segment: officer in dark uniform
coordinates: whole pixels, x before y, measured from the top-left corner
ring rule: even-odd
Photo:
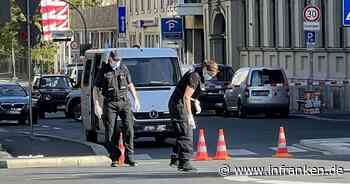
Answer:
[[[102,94],[104,98],[103,109],[102,109],[100,104],[95,99],[95,104],[96,108],[95,111],[97,115],[104,120],[106,127],[106,134],[108,141],[110,156],[112,163],[112,167],[117,167],[117,162],[121,154],[121,152],[118,147],[120,131],[122,132],[125,146],[125,163],[131,166],[135,166],[137,165],[133,158],[134,150],[134,124],[133,115],[131,109],[131,103],[127,95],[129,89],[134,99],[135,103],[134,103],[136,111],[138,111],[140,107],[135,88],[131,80],[130,74],[127,68],[124,64],[121,64],[121,58],[117,56],[117,53],[111,52],[108,60],[108,64],[104,65],[96,77],[95,86],[96,87],[102,90]],[[117,119],[118,115],[121,119],[121,124],[118,123]]]
[[[190,164],[190,160],[193,154],[193,131],[196,127],[193,116],[193,109],[194,109],[192,101],[197,101],[197,99],[200,94],[201,89],[205,81],[209,80],[213,77],[216,76],[219,71],[218,66],[213,60],[209,60],[209,61],[203,64],[198,71],[188,71],[182,78],[177,85],[169,101],[169,105],[168,105],[175,131],[176,131],[176,144],[173,149],[173,154],[171,158],[170,166],[173,167],[177,166],[179,171],[192,171],[197,170]]]

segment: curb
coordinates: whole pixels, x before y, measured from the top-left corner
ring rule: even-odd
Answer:
[[[0,159],[3,158],[7,159],[12,158],[14,157],[3,148],[2,144],[0,144]]]
[[[59,139],[64,141],[77,143],[80,144],[90,147],[95,154],[96,155],[106,156],[109,155],[109,154],[105,147],[101,145],[95,143],[83,141],[77,140],[72,139],[63,137],[50,135],[44,134],[34,134],[35,136],[51,138],[55,139]]]
[[[76,157],[61,157],[43,158],[21,159],[14,159],[0,160],[0,168],[5,169],[26,168],[49,168],[56,167],[54,168],[61,167],[77,167],[75,168],[84,167],[89,167],[108,166],[111,164],[111,160],[106,156],[78,156]]]
[[[320,117],[312,115],[298,114],[292,114],[292,116],[305,118],[317,120],[324,121],[342,122],[350,122],[350,120],[348,119],[336,119],[330,118]]]

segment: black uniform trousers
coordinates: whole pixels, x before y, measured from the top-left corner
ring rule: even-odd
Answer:
[[[133,156],[134,152],[134,122],[133,115],[131,109],[131,105],[129,99],[126,97],[122,99],[117,101],[104,101],[104,119],[106,130],[106,139],[108,140],[107,145],[111,160],[113,161],[117,161],[121,155],[121,151],[118,146],[119,142],[120,134],[121,131],[123,134],[123,140],[125,147],[125,159],[129,161],[135,161]],[[117,121],[118,116],[120,117],[121,121]]]
[[[178,103],[178,104],[170,102],[169,105],[169,109],[176,136],[176,142],[174,147],[173,148],[173,152],[178,159],[183,160],[189,160],[192,158],[193,152],[193,131],[192,129],[185,120],[184,107],[183,103]]]

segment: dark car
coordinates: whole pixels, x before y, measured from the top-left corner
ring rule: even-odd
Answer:
[[[234,72],[231,66],[227,66],[225,65],[219,64],[219,72],[216,77],[215,77],[208,81],[205,81],[205,85],[203,91],[199,98],[200,103],[201,101],[201,106],[203,110],[215,110],[216,114],[222,115],[222,114],[226,112],[226,106],[225,102],[224,97],[225,92],[232,79]],[[199,64],[194,67],[198,72],[203,72],[199,70],[201,69],[200,65]]]
[[[73,89],[71,80],[65,75],[43,75],[39,77],[38,77],[34,83],[33,90],[33,97],[37,99],[38,100],[39,116],[41,118],[45,118],[45,113],[47,112],[52,113],[50,112],[64,111],[65,109],[65,100],[67,96],[72,90]]]
[[[25,88],[24,88],[18,84],[14,83],[0,83],[0,120],[17,120],[19,124],[26,124],[27,120],[29,120],[29,99],[28,94]],[[37,123],[37,113],[36,102],[37,101],[33,100],[32,112],[33,116],[32,115],[33,123]]]

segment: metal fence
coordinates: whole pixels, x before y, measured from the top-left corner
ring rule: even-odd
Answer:
[[[315,91],[320,92],[321,108],[321,112],[350,112],[350,86],[349,81],[330,81],[328,82],[319,82],[315,84],[299,84],[295,83],[290,86],[290,98],[291,102],[290,104],[290,108],[292,112],[302,112],[304,104],[303,102],[304,98],[304,91]]]
[[[28,79],[28,62],[26,58],[21,56],[16,55],[14,59],[15,59],[15,65],[14,67],[13,64],[12,58],[11,54],[4,53],[0,53],[0,78],[3,79],[10,79],[16,76],[19,79],[25,80]],[[14,69],[15,66],[15,70]]]

